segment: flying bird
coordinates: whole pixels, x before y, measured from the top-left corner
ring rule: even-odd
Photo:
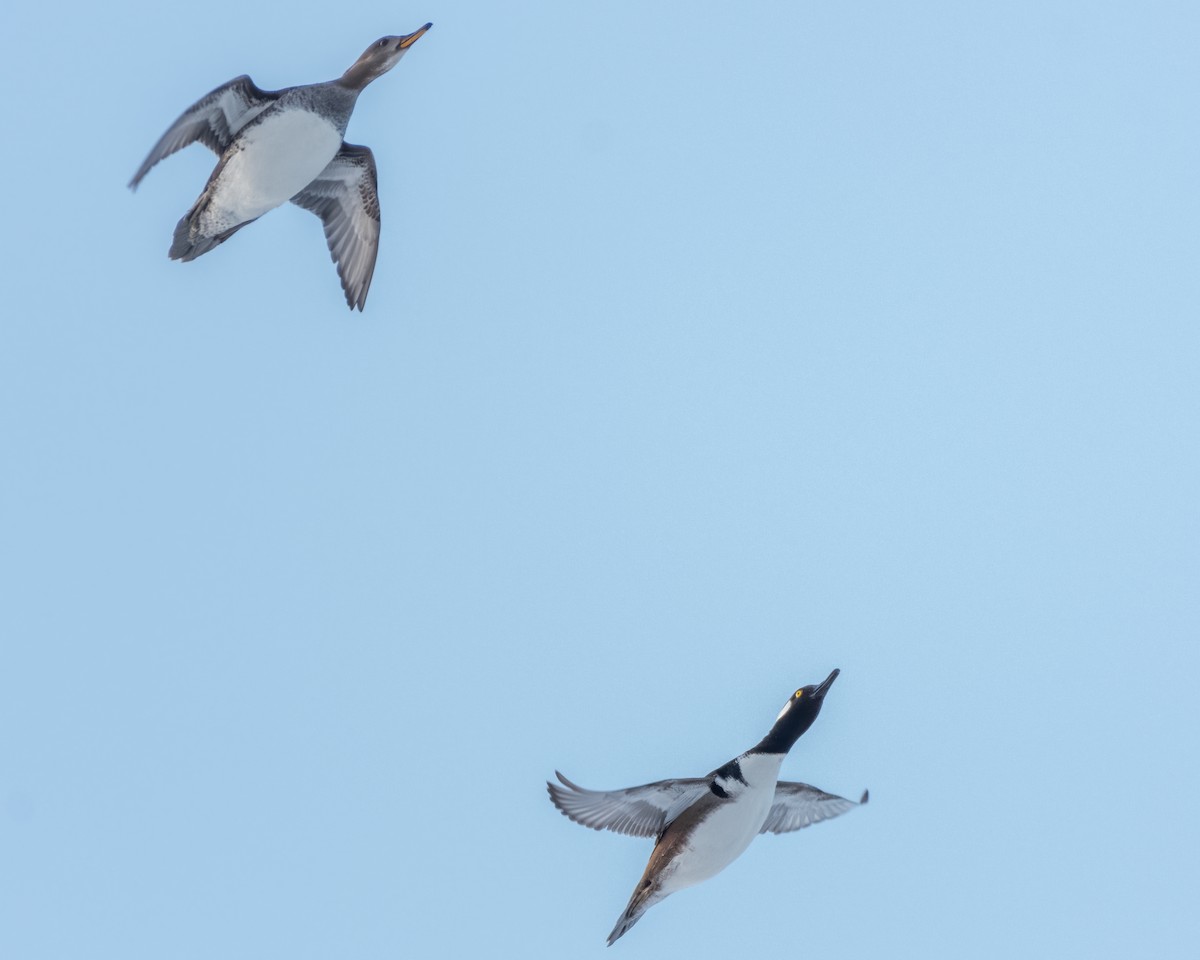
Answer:
[[[289,201],[318,215],[350,309],[363,309],[375,267],[381,230],[375,161],[370,148],[346,143],[343,138],[360,92],[372,81],[390,70],[433,24],[428,23],[409,35],[384,37],[372,44],[338,80],[268,91],[258,88],[246,74],[220,86],[188,108],[156,143],[128,185],[134,190],[157,162],[194,142],[201,142],[220,157],[200,197],[176,226],[169,258],[188,262],[204,254],[265,213]]]
[[[857,803],[802,783],[777,780],[782,761],[794,744],[818,717],[825,696],[840,671],[835,669],[821,684],[801,687],[789,698],[767,735],[756,745],[702,778],[664,780],[621,790],[597,791],[581,788],[556,771],[559,784],[547,783],[551,800],[562,813],[575,822],[594,829],[657,839],[646,868],[627,906],[607,939],[610,946],[633,926],[649,908],[675,892],[709,879],[738,858],[758,833],[786,833],[835,817],[869,800],[865,790]]]

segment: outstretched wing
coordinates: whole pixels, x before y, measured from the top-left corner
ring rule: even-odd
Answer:
[[[709,790],[707,779],[681,779],[665,780],[621,790],[595,791],[579,787],[556,770],[556,776],[562,785],[547,783],[551,800],[562,813],[575,822],[590,828],[640,837],[657,837],[676,816]]]
[[[217,88],[188,108],[159,139],[130,181],[129,186],[133,190],[156,163],[186,146],[198,141],[219,155],[223,154],[238,132],[252,119],[273,103],[283,91],[265,91],[257,87],[247,75],[242,75]]]
[[[840,815],[857,806],[868,802],[869,792],[865,790],[858,802],[827,793],[805,783],[780,781],[776,786],[774,802],[759,833],[783,833],[795,831],[805,827]]]
[[[369,148],[343,143],[339,151],[316,179],[292,198],[292,202],[316,214],[322,221],[327,242],[349,306],[362,311],[371,282],[377,257],[380,232],[380,211],[377,190],[377,174],[373,155]]]

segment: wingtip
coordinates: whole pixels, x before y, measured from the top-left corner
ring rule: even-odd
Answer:
[[[127,184],[127,187],[132,191],[136,191],[141,182],[149,172],[153,165],[147,165],[144,163],[135,173]]]
[[[367,296],[367,289],[352,288],[343,278],[342,283],[343,294],[349,309],[352,313],[356,309],[361,313],[364,309]],[[340,280],[341,267],[337,263],[336,257],[333,261],[338,268]]]
[[[864,789],[859,804],[862,805],[867,804],[869,800],[869,790]]]
[[[555,776],[559,783],[555,783],[552,781],[547,780],[547,788],[553,798],[563,797],[567,796],[571,793],[577,793],[582,792],[581,788],[572,782],[559,771],[555,769]]]
[[[582,792],[582,788],[568,779],[568,778],[559,771],[555,769],[555,775],[562,785],[575,792]]]
[[[564,816],[569,816],[562,805],[563,796],[565,795],[562,787],[548,780],[546,783],[547,792],[554,807]],[[562,775],[555,770],[556,775],[562,780]]]

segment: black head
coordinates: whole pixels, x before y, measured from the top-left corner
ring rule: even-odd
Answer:
[[[835,668],[821,684],[800,687],[789,699],[782,709],[769,733],[754,749],[760,752],[786,754],[800,737],[808,730],[819,714],[826,694],[841,671]]]

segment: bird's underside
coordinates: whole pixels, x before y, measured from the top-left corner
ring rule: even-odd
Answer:
[[[376,167],[370,148],[341,142],[340,134],[322,134],[309,113],[278,111],[279,103],[292,90],[264,91],[247,76],[241,76],[207,94],[184,112],[159,140],[128,184],[134,190],[156,163],[192,143],[201,143],[218,155],[219,161],[200,197],[176,227],[169,256],[187,262],[207,253],[267,211],[289,200],[319,217],[347,302],[352,309],[363,310],[377,259],[380,225]],[[297,127],[303,123],[306,148],[316,143],[316,162],[308,173],[293,159],[298,151],[289,151],[288,138],[255,140],[255,131],[271,133],[286,125]],[[246,172],[255,161],[262,172],[246,186]],[[302,156],[311,161],[312,154],[306,150]]]

